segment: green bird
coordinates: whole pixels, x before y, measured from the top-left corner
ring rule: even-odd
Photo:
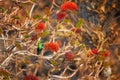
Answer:
[[[38,43],[37,52],[38,56],[39,55],[43,48],[43,46],[42,41],[39,41]]]

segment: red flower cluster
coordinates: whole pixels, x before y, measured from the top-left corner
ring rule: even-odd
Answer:
[[[35,31],[38,32],[45,30],[45,24],[42,22],[38,23],[39,24],[35,27]]]
[[[92,54],[98,54],[98,49],[93,49],[91,50]]]
[[[100,56],[104,57],[108,57],[110,55],[110,51],[108,50],[104,50],[98,51],[98,49],[93,49],[91,50],[89,55],[96,54],[94,55],[98,54]]]
[[[32,75],[27,75],[25,78],[25,80],[38,80],[38,78],[36,76]]]
[[[68,10],[78,10],[78,6],[73,2],[68,1],[64,3],[61,5],[61,10],[67,11]]]
[[[58,44],[56,43],[51,42],[46,44],[45,45],[45,49],[55,52],[57,52],[59,48]]]
[[[108,50],[102,50],[104,51],[100,51],[100,55],[103,57],[108,57],[110,55],[110,51]]]
[[[65,59],[69,61],[72,61],[74,58],[74,54],[70,52],[66,52],[65,55]]]
[[[66,12],[63,12],[61,11],[57,13],[57,19],[60,20],[64,19],[65,15],[66,17]]]

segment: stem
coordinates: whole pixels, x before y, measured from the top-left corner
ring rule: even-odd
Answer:
[[[31,18],[33,10],[34,10],[36,4],[34,2],[30,11],[29,16]]]

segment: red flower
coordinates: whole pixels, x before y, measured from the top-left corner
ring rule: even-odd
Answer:
[[[56,43],[51,42],[46,44],[45,45],[45,49],[55,52],[57,52],[59,48],[58,44]]]
[[[65,55],[65,59],[69,61],[72,61],[74,58],[74,54],[70,52],[66,52]]]
[[[57,19],[60,20],[64,19],[65,15],[66,17],[66,12],[63,12],[61,11],[57,13]]]
[[[77,34],[81,33],[81,29],[79,28],[74,28],[70,30],[74,32]]]
[[[108,57],[110,55],[110,51],[108,50],[102,50],[101,52],[100,50],[100,55],[103,57]]]
[[[93,49],[91,50],[92,54],[98,54],[98,49]]]
[[[68,10],[78,10],[78,6],[73,2],[68,1],[68,2],[63,3],[61,6],[61,10],[67,11]]]
[[[38,23],[39,24],[35,27],[35,31],[38,32],[45,30],[45,24],[42,22]]]
[[[27,75],[25,78],[25,80],[38,80],[38,78],[36,76],[32,75]]]

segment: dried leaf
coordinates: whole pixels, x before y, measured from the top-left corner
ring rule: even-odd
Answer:
[[[51,8],[47,7],[45,9],[45,13],[48,17],[50,14],[50,9]]]
[[[22,48],[22,47],[19,43],[15,43],[15,45],[17,48],[21,50]]]
[[[87,6],[87,8],[86,6],[87,10],[91,11],[92,9],[91,8]]]
[[[0,76],[1,74],[4,75],[9,75],[12,74],[8,71],[3,69],[0,69]]]
[[[112,8],[116,8],[116,4],[113,3],[112,6]]]
[[[2,32],[2,28],[0,28],[0,34],[2,34],[3,30]]]
[[[29,38],[31,36],[27,34],[23,37],[25,38]]]
[[[55,66],[57,66],[59,63],[53,59],[50,59],[50,63]]]
[[[0,76],[4,76],[4,80],[9,80],[9,78],[10,72],[6,70],[2,69],[0,69]]]
[[[105,12],[105,6],[101,6],[100,10],[104,12]]]

